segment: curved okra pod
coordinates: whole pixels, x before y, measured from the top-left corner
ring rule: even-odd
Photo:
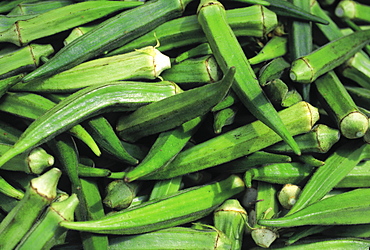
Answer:
[[[23,46],[37,39],[55,34],[92,21],[121,10],[136,7],[143,4],[139,2],[127,2],[123,3],[111,1],[104,2],[106,3],[98,2],[83,2],[69,5],[45,12],[27,20],[19,20],[9,29],[0,33],[0,41],[5,42],[10,42],[19,46]]]
[[[274,36],[266,43],[258,53],[258,54],[253,57],[249,58],[248,60],[251,65],[259,64],[259,63],[283,56],[288,52],[288,40],[286,37],[280,36]]]
[[[138,234],[171,227],[179,225],[199,219],[207,215],[223,202],[228,199],[244,190],[244,182],[237,176],[233,175],[224,180],[203,186],[185,189],[172,195],[146,202],[141,204],[104,217],[99,220],[94,220],[82,222],[61,222],[60,226],[70,229],[105,234]]]
[[[171,20],[159,26],[152,31],[138,38],[115,50],[111,51],[108,55],[113,55],[128,52],[135,49],[156,44],[156,39],[158,36],[161,46],[157,49],[164,51],[190,45],[195,45],[207,42],[207,40],[202,29],[197,20],[196,14]],[[232,9],[226,11],[227,20],[234,32],[236,36],[245,36],[262,37],[274,29],[277,24],[277,18],[275,13],[262,6],[253,5],[248,7]]]
[[[240,106],[235,105],[230,107],[229,107],[216,112],[214,112],[214,118],[213,129],[216,134],[217,134],[221,133],[224,126],[231,125],[234,121],[234,119],[240,107]]]
[[[357,31],[351,34],[341,37],[326,44],[307,55],[299,58],[293,61],[290,72],[290,77],[293,81],[303,83],[310,83],[317,79],[320,76],[335,68],[343,63],[364,47],[370,40],[370,30],[364,30],[362,31]]]
[[[23,74],[18,74],[20,75],[17,75],[0,80],[0,98],[14,85],[18,83],[24,76]]]
[[[334,72],[331,71],[326,74],[322,76],[315,81],[315,85],[320,95],[321,101],[328,113],[332,114],[337,124],[342,135],[347,138],[352,139],[363,137],[369,126],[368,120],[367,116],[360,112],[357,106],[345,88],[340,80]]]
[[[73,41],[62,49],[46,63],[25,77],[23,81],[28,81],[45,76],[49,76],[71,68],[87,60],[95,57],[123,45],[155,28],[157,26],[165,22],[182,14],[186,6],[192,0],[160,0],[158,1],[151,1],[147,3],[128,11],[125,11],[105,21],[89,32]],[[125,23],[125,29],[122,31],[122,23]],[[138,21],[138,16],[142,17]]]
[[[304,187],[300,196],[296,203],[289,212],[288,214],[293,214],[318,201],[323,197],[333,188],[364,158],[370,147],[369,143],[362,145],[355,141],[342,146],[325,160],[325,165],[321,166],[312,176]]]
[[[213,54],[212,53],[212,51],[209,44],[210,43],[204,42],[182,53],[176,57],[174,61],[175,63],[179,63],[183,61],[191,58],[209,55]]]
[[[225,97],[233,82],[235,73],[235,68],[231,67],[225,74],[223,78],[218,82],[191,89],[157,102],[154,102],[138,109],[132,113],[122,117],[117,121],[116,129],[121,139],[129,141],[135,141],[143,137],[168,130],[180,125],[197,117],[205,115],[208,112]]]
[[[39,66],[41,57],[44,56],[46,57],[52,54],[54,51],[53,47],[49,44],[31,44],[21,48],[13,52],[5,54],[0,57],[0,63],[2,66],[0,72],[0,80],[23,72],[28,72],[34,69]]]
[[[136,109],[140,106],[168,97],[177,93],[179,88],[174,83],[164,82],[156,84],[139,82],[130,84],[118,82],[112,82],[85,88],[72,94],[50,109],[44,114],[36,119],[26,130],[19,139],[12,149],[8,151],[0,157],[0,166],[15,156],[30,148],[41,144],[51,138],[67,130],[80,122],[93,116],[113,109],[129,111]]]
[[[169,57],[163,54],[154,47],[150,46],[144,48],[138,49],[132,52],[110,57],[101,58],[82,63],[70,69],[44,79],[38,79],[24,83],[20,82],[12,87],[13,92],[14,91],[47,92],[73,92],[85,87],[113,81],[124,80],[155,79],[162,73],[162,71],[171,67],[171,65]]]
[[[363,197],[367,197],[370,193],[370,188],[361,188],[332,196],[328,198],[320,200],[300,210],[293,213],[289,213],[283,217],[265,220],[259,220],[258,223],[263,226],[280,227],[290,227],[308,225],[348,225],[369,223],[368,215],[370,211],[368,208],[370,204],[368,199],[364,199]]]
[[[302,101],[302,97],[294,87],[287,84],[280,79],[276,79],[267,83],[264,87],[265,92],[268,97],[272,103],[282,107],[288,107],[297,103],[300,101]]]
[[[16,198],[14,199],[20,200],[24,197],[24,193],[23,192],[19,190],[14,187],[9,183],[2,177],[0,175],[0,193],[1,193],[9,197]]]
[[[370,22],[370,14],[369,16],[370,6],[368,5],[362,4],[358,2],[349,0],[343,0],[338,3],[338,4],[335,9],[335,13],[337,17],[343,18],[347,18],[351,20],[363,22]]]
[[[49,249],[58,244],[58,241],[64,237],[67,231],[66,229],[59,226],[59,222],[65,220],[70,221],[74,221],[74,212],[79,202],[76,194],[73,194],[65,200],[57,202],[53,202],[47,209],[39,220],[34,224],[30,230],[16,247],[17,250],[38,249]]]
[[[282,122],[275,109],[263,93],[256,76],[232,30],[226,20],[225,11],[224,7],[218,1],[202,0],[198,8],[198,20],[207,38],[217,62],[224,73],[232,66],[236,68],[235,79],[232,88],[239,97],[241,101],[253,115],[275,131],[279,135],[291,146],[296,154],[300,154],[299,148],[289,132]]]
[[[220,164],[225,163],[250,154],[274,144],[282,138],[260,121],[256,121],[246,125],[227,132],[180,152],[172,162],[154,173],[143,178],[144,179],[165,179],[197,171],[216,166]],[[309,132],[313,125],[318,119],[318,114],[317,109],[305,102],[301,102],[279,112],[279,114],[285,125],[293,135]]]
[[[37,119],[39,117],[45,113],[50,109],[55,106],[55,103],[44,97],[40,95],[32,93],[26,92],[7,92],[3,97],[0,103],[0,110],[22,117],[33,120]],[[96,155],[100,155],[101,153],[99,148],[94,140],[91,136],[81,125],[77,124],[69,129],[68,132],[85,143]]]
[[[202,117],[197,117],[171,130],[162,132],[160,133],[148,153],[142,161],[135,168],[128,172],[125,176],[125,181],[129,182],[134,180],[139,179],[144,176],[154,172],[158,169],[170,163],[183,148],[197,130],[203,119]]]
[[[199,248],[210,249],[231,249],[232,242],[222,231],[210,226],[205,226],[208,228],[200,229],[196,229],[185,227],[173,227],[166,229],[158,230],[154,232],[131,236],[119,236],[111,237],[109,241],[109,249],[113,250],[128,249],[134,250],[145,249],[178,249],[179,247],[185,249],[195,249]]]
[[[280,57],[278,57],[265,65],[259,70],[258,79],[261,86],[265,86],[269,82],[273,80],[278,79],[281,77],[284,72],[284,70],[290,67],[290,65],[284,58]]]
[[[2,249],[13,249],[32,226],[39,216],[44,210],[44,208],[50,204],[56,196],[56,187],[62,172],[58,168],[53,168],[39,177],[32,179],[23,198],[7,215],[0,224],[0,245]]]
[[[137,183],[127,183],[123,180],[119,180],[115,180],[109,183],[106,187],[106,194],[103,200],[103,203],[108,207],[113,209],[120,210],[124,209],[130,206],[133,200],[137,193],[140,189],[140,184],[136,182]]]

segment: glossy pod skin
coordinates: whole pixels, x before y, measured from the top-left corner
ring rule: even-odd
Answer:
[[[63,100],[33,122],[22,135],[13,148],[0,157],[0,166],[9,160],[14,156],[28,149],[38,145],[46,141],[52,137],[65,131],[80,122],[90,117],[113,109],[117,111],[128,111],[137,109],[138,107],[167,97],[176,94],[179,88],[172,83],[166,82],[159,84],[146,83],[139,82],[130,84],[117,82],[108,83],[85,88],[76,92]]]
[[[226,179],[211,184],[207,184],[203,186],[185,189],[168,196],[143,203],[140,205],[108,215],[99,220],[94,220],[82,222],[61,222],[60,226],[70,229],[106,234],[134,234],[143,233],[179,225],[204,217],[210,213],[225,200],[235,195],[244,190],[244,183],[239,177],[232,175]]]
[[[155,28],[157,26],[171,19],[181,15],[185,7],[191,0],[154,0],[128,11],[125,11],[105,21],[89,32],[73,41],[69,44],[61,49],[53,58],[36,70],[26,76],[23,80],[24,82],[44,76],[49,76],[71,68],[87,60],[103,54],[111,50],[123,45]],[[125,30],[122,30],[121,23],[125,23]],[[142,17],[139,21],[137,19],[138,15]]]

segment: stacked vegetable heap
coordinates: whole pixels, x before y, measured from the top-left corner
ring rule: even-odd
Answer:
[[[370,46],[370,7],[366,1],[304,0],[204,0],[88,1],[58,0],[53,1],[0,1],[0,171],[0,249],[229,249],[370,249],[370,235]]]

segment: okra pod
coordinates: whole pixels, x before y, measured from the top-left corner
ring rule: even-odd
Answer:
[[[0,193],[1,193],[9,197],[16,198],[14,199],[20,200],[24,197],[24,193],[20,190],[16,188],[13,186],[2,177],[0,175]]]
[[[370,59],[368,55],[364,53],[356,53],[353,57],[348,60],[342,65],[340,73],[345,77],[354,81],[361,86],[365,88],[370,89],[370,70],[369,72],[370,64]]]
[[[338,3],[338,4],[335,9],[335,13],[337,17],[343,18],[347,18],[351,20],[363,22],[370,22],[370,17],[369,13],[370,9],[370,6],[354,1],[348,0],[343,0]]]
[[[47,112],[50,109],[55,106],[55,103],[40,95],[28,92],[7,92],[3,97],[0,103],[0,110],[22,117],[32,120],[36,119]],[[93,138],[91,136],[81,125],[77,124],[68,130],[68,132],[85,143],[96,155],[100,155],[100,150]]]
[[[12,171],[22,171],[29,174],[39,174],[43,173],[45,169],[54,165],[54,157],[46,152],[43,148],[37,147],[28,152],[25,152],[13,158],[1,167],[2,169]],[[0,155],[3,155],[7,151],[12,148],[12,145],[4,143],[0,143]]]
[[[9,16],[37,14],[43,13],[53,9],[59,8],[73,3],[73,1],[69,0],[58,0],[56,1],[44,1],[40,2],[40,1],[32,3],[27,3],[27,2],[16,5],[11,11],[7,13],[7,16]]]
[[[203,120],[203,117],[198,117],[184,123],[176,128],[168,131],[161,132],[145,157],[136,167],[128,172],[125,176],[125,181],[130,182],[141,177],[145,176],[170,163],[176,156],[185,146],[192,136],[197,130]]]
[[[285,184],[282,189],[278,192],[278,199],[280,204],[286,209],[291,209],[291,208],[296,202],[296,201],[298,198],[301,191],[300,187],[296,185],[292,184]]]
[[[328,113],[332,114],[337,124],[342,135],[347,138],[352,139],[363,137],[369,126],[367,117],[359,111],[357,106],[345,88],[340,80],[334,72],[331,71],[319,78],[315,81],[315,85],[320,95],[321,101]]]
[[[314,169],[312,166],[304,164],[297,162],[290,163],[281,163],[271,164],[259,167],[252,168],[246,171],[244,175],[244,180],[248,188],[252,187],[252,180],[255,180],[279,184],[285,184],[289,183],[294,184],[298,184],[310,177]]]
[[[234,121],[234,119],[240,107],[238,106],[231,106],[231,107],[220,110],[221,111],[214,112],[214,119],[213,128],[215,133],[217,134],[221,133],[224,126],[231,125]]]
[[[22,132],[20,129],[16,128],[12,125],[7,122],[1,121],[0,122],[0,141],[1,143],[10,144],[14,144],[18,139],[21,136]]]
[[[12,87],[12,91],[18,91],[43,92],[73,92],[85,87],[113,81],[126,80],[156,79],[162,72],[162,71],[171,67],[170,58],[151,46],[143,48],[139,49],[132,52],[120,55],[92,60],[81,64],[45,79],[39,79],[23,83],[21,82]]]
[[[99,24],[92,24],[90,25],[86,25],[77,27],[73,29],[70,33],[68,37],[67,36],[63,43],[65,46],[72,42],[74,40],[88,32],[96,27]]]
[[[263,226],[280,227],[290,227],[308,225],[348,225],[368,223],[367,214],[369,211],[369,201],[363,198],[370,194],[370,189],[366,188],[360,188],[340,194],[318,201],[300,210],[276,219],[260,220],[257,223]]]
[[[300,196],[296,203],[289,212],[288,214],[293,214],[318,201],[341,181],[362,159],[370,146],[369,144],[362,145],[357,142],[345,144],[338,149],[325,160],[325,165],[321,166],[312,176],[304,187]]]
[[[123,2],[107,1],[104,3],[97,1],[89,1],[69,5],[45,12],[27,20],[19,20],[9,29],[0,33],[0,41],[5,42],[10,42],[19,46],[23,46],[37,39],[55,34],[69,29],[95,20],[118,11],[120,11],[142,5],[142,3],[133,1],[127,2]],[[45,26],[45,20],[47,21]]]
[[[247,216],[247,212],[241,205],[238,200],[234,199],[228,199],[218,208],[214,212],[213,218],[215,227],[219,230],[225,233],[226,236],[231,240],[232,244],[231,249],[235,250],[242,249],[243,237],[245,232],[246,226]]]
[[[164,80],[173,81],[181,87],[186,88],[207,84],[219,81],[222,77],[222,74],[217,64],[217,63],[212,55],[201,57],[186,60],[177,64],[172,65],[172,67],[164,71],[161,76]]]
[[[248,60],[251,65],[259,64],[259,63],[283,56],[287,53],[288,49],[288,40],[286,37],[280,36],[274,36],[266,43],[258,53],[258,54],[253,57],[249,58]]]
[[[183,184],[182,177],[183,176],[179,176],[169,179],[156,181],[150,194],[149,200],[151,200],[161,198],[167,195],[171,195],[175,193],[180,190]]]
[[[202,29],[197,20],[196,14],[171,20],[159,26],[152,31],[128,43],[122,47],[112,51],[107,55],[113,55],[128,52],[138,48],[151,45],[156,44],[156,37],[159,37],[161,45],[158,49],[162,51],[165,51],[191,45],[195,45],[207,42],[207,40]],[[243,8],[238,8],[226,11],[226,15],[228,22],[237,36],[245,36],[262,37],[275,28],[277,24],[277,19],[276,14],[264,7],[255,5]]]
[[[263,151],[258,151],[245,157],[228,162],[229,163],[222,164],[213,168],[212,171],[227,173],[243,173],[256,166],[261,165],[265,165],[275,163],[288,163],[292,161],[291,157],[287,155],[277,154],[267,152]]]
[[[207,38],[217,62],[224,73],[231,67],[237,68],[234,81],[232,88],[246,107],[253,115],[275,131],[279,135],[290,145],[296,154],[300,155],[300,150],[289,132],[278,115],[275,109],[263,93],[258,81],[249,62],[244,53],[235,35],[226,20],[225,10],[222,4],[218,1],[206,0],[202,0],[198,8],[198,20]]]
[[[0,80],[0,98],[14,85],[20,81],[24,76],[24,74],[21,74],[17,75]]]
[[[273,144],[281,140],[279,136],[260,121],[256,121],[246,125],[227,132],[192,147],[184,151],[179,153],[175,159],[171,163],[157,171],[156,173],[146,176],[145,179],[165,179],[197,171],[225,163],[250,154]],[[318,114],[316,108],[305,102],[301,102],[279,112],[281,118],[293,136],[302,133],[309,132],[313,125],[318,119]]]
[[[294,137],[303,153],[326,153],[331,149],[334,144],[338,142],[340,138],[340,134],[338,130],[329,127],[323,124],[318,124],[309,132],[305,134]],[[291,152],[290,148],[285,142],[280,142],[265,149],[265,150],[269,152],[278,153],[286,153]]]
[[[182,190],[172,195],[151,201],[145,202],[140,205],[106,216],[99,220],[94,220],[82,222],[69,222],[65,221],[60,223],[61,226],[70,229],[107,234],[138,234],[171,227],[179,225],[199,219],[209,214],[224,201],[241,192],[244,188],[244,182],[238,177],[233,175],[225,179],[215,183]]]
[[[266,94],[269,98],[272,103],[282,107],[288,107],[300,101],[302,101],[302,97],[294,87],[287,84],[280,79],[276,79],[272,81],[271,81],[264,86],[264,89]]]
[[[25,195],[22,199],[7,215],[0,224],[0,245],[2,249],[13,249],[32,226],[47,205],[51,203],[56,196],[56,187],[62,172],[58,168],[53,168],[42,175],[31,180],[30,184],[26,191]]]
[[[271,61],[262,67],[259,71],[258,79],[261,86],[265,86],[269,82],[273,80],[278,79],[281,77],[284,72],[284,70],[290,67],[290,65],[284,58],[280,57],[277,58]]]
[[[345,86],[346,89],[353,99],[358,106],[367,107],[369,107],[370,103],[369,99],[370,95],[370,89],[365,88],[361,87],[351,86]]]
[[[0,72],[0,80],[23,72],[28,72],[34,69],[39,66],[40,62],[40,57],[47,56],[51,55],[54,51],[53,47],[49,44],[30,44],[11,53],[8,53],[0,57],[0,62],[2,66]]]
[[[211,55],[212,53],[209,43],[205,42],[204,42],[182,53],[176,57],[174,61],[175,63],[179,63],[185,60],[202,56]]]
[[[12,149],[8,151],[0,157],[0,166],[16,155],[28,149],[41,144],[52,137],[65,131],[83,120],[100,113],[109,111],[109,109],[130,111],[140,106],[168,97],[177,93],[179,89],[172,83],[163,82],[160,84],[147,84],[139,82],[130,84],[118,82],[117,81],[85,88],[72,94],[63,100],[34,121],[26,130],[19,139]]]
[[[353,238],[340,238],[338,239],[319,239],[316,241],[298,243],[295,245],[286,246],[282,248],[275,248],[281,250],[285,249],[290,250],[301,250],[330,249],[351,249],[349,248],[362,250],[369,249],[370,243],[367,239]]]
[[[141,249],[180,249],[207,249],[211,250],[231,249],[232,241],[221,231],[209,225],[207,229],[196,229],[184,227],[173,227],[152,232],[133,236],[119,236],[111,237],[109,243],[109,249],[115,250],[124,249],[138,250]]]
[[[310,83],[320,76],[337,67],[343,63],[364,47],[370,41],[370,31],[363,30],[365,31],[357,31],[351,34],[339,38],[330,42],[308,54],[293,61],[290,72],[290,77],[293,81],[303,83]]]
[[[156,1],[151,1],[128,11],[125,11],[105,21],[89,32],[75,40],[63,48],[45,64],[23,78],[24,82],[44,76],[49,76],[71,68],[89,59],[96,57],[125,44],[130,41],[148,32],[157,26],[173,18],[180,16],[186,6],[191,0],[160,0]],[[124,30],[122,30],[122,23],[126,24]],[[137,20],[138,15],[142,18]]]
[[[183,123],[204,115],[208,112],[225,97],[233,82],[236,68],[232,67],[229,70],[220,81],[214,83],[188,90],[168,98],[158,101],[137,109],[137,110],[130,114],[121,117],[117,122],[116,129],[121,139],[133,142],[145,136],[172,129],[183,124]]]
[[[115,180],[111,182],[106,186],[106,194],[104,200],[103,198],[103,203],[108,207],[113,209],[120,210],[124,209],[130,206],[133,199],[136,195],[140,188],[140,184],[136,183],[127,183],[122,180]]]
[[[70,197],[65,200],[57,202],[53,202],[47,209],[42,216],[32,227],[17,246],[16,249],[18,250],[25,249],[23,250],[32,249],[49,249],[56,245],[61,238],[65,237],[67,230],[59,226],[59,222],[65,220],[70,221],[74,221],[74,212],[77,206],[79,201],[75,193],[70,196]]]

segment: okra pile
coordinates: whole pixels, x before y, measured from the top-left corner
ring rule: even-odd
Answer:
[[[152,0],[145,1],[3,0],[0,6],[0,249],[261,249],[370,249],[370,4],[364,0]]]

